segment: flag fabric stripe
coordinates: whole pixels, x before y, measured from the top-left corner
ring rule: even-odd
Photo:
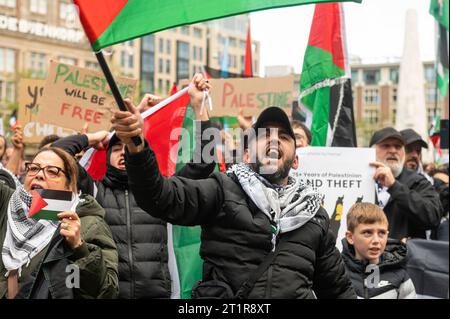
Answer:
[[[341,146],[356,147],[356,137],[351,90],[350,70],[345,39],[345,24],[343,12],[343,7],[341,3],[330,3],[328,4],[316,4],[308,45],[305,53],[300,85],[300,102],[312,112],[311,130],[313,137],[311,145],[316,146]]]
[[[38,192],[42,198],[44,198],[47,202],[52,201],[71,201],[72,199],[72,194],[71,192],[63,191],[48,189],[43,189],[38,191]]]
[[[72,201],[70,200],[57,200],[45,198],[43,198],[46,203],[47,201],[47,205],[44,209],[44,210],[57,211],[61,212],[62,211],[70,210],[72,203]]]
[[[39,211],[31,216],[30,217],[34,219],[41,219],[50,220],[59,221],[59,219],[56,215],[65,210],[49,210],[43,209]]]
[[[252,51],[251,30],[250,23],[250,19],[248,19],[247,34],[246,43],[245,64],[244,73],[244,77],[253,77],[253,66]]]
[[[179,26],[256,11],[269,9],[323,2],[330,2],[330,0],[251,0],[243,1],[233,0],[229,1],[217,0],[204,1],[200,0],[167,0],[163,1],[157,0],[135,0],[131,1],[119,0],[115,6],[106,4],[114,1],[73,0],[79,9],[82,22],[94,50],[98,51],[102,48],[148,34]],[[341,0],[346,1],[360,2],[363,0]],[[93,22],[101,16],[101,22]],[[104,10],[105,5],[109,10]],[[121,11],[117,12],[121,5]]]
[[[449,57],[448,46],[449,18],[449,0],[431,0],[430,3],[429,13],[436,19],[437,26],[437,38],[438,42],[437,49],[436,67],[437,77],[436,82],[438,89],[440,97],[445,97],[447,93],[448,89],[449,79],[449,65],[448,61]]]

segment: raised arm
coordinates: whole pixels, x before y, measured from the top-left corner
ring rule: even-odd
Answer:
[[[112,123],[118,137],[126,146],[126,166],[130,188],[139,206],[153,216],[179,225],[196,225],[206,223],[218,213],[223,201],[223,193],[219,178],[213,177],[203,180],[192,180],[179,177],[166,178],[161,175],[154,152],[151,150],[142,133],[143,121],[139,111],[133,106],[129,100],[124,100],[129,110],[128,112],[118,111],[113,115]],[[140,136],[143,143],[136,147],[131,139],[135,136]]]

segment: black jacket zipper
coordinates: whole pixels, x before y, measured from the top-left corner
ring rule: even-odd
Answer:
[[[134,263],[132,249],[132,234],[131,215],[129,201],[129,195],[128,190],[125,190],[125,196],[126,214],[127,224],[128,246],[128,254],[130,269],[130,298],[133,299],[135,298],[135,294],[134,275]]]

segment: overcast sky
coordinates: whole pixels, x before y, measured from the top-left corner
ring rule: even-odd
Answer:
[[[434,60],[434,19],[428,12],[429,0],[363,0],[361,4],[355,3],[344,3],[347,32],[347,42],[349,54],[358,56],[367,60],[401,57],[403,48],[406,11],[411,8],[417,10],[419,35],[420,55],[422,60]],[[315,5],[304,5],[300,6],[251,13],[252,38],[261,42],[261,75],[263,75],[264,67],[270,65],[289,65],[294,67],[296,72],[300,73],[304,54],[308,39]]]

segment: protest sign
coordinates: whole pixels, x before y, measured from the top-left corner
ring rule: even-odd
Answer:
[[[39,112],[41,108],[44,91],[45,80],[33,79],[21,79],[19,83],[19,89],[18,100],[19,104],[18,121],[23,127],[23,139],[25,143],[39,143],[45,136],[55,134],[62,137],[77,133],[76,131],[47,123],[46,121],[42,121],[37,120]]]
[[[290,116],[292,112],[292,107],[294,84],[294,76],[285,76],[287,77],[263,78],[243,78],[221,79],[209,79],[213,89],[209,91],[212,101],[212,110],[207,109],[210,117],[237,116],[242,107],[244,116],[257,116],[266,108],[273,106],[279,106]],[[179,82],[181,87],[189,84],[189,80],[183,80]]]
[[[46,107],[41,107],[39,114],[38,119],[47,123],[54,124],[80,131],[87,122],[91,131],[108,130],[111,125],[110,120],[114,111],[118,109],[117,105],[103,74],[93,70],[82,68],[51,61],[49,74],[44,87],[44,94],[42,104]],[[133,99],[137,86],[137,80],[117,76],[116,81],[123,98],[128,98]]]
[[[341,249],[341,239],[345,236],[347,216],[347,213],[350,207],[357,202],[375,202],[375,184],[373,178],[375,172],[374,168],[370,167],[369,163],[375,161],[375,150],[371,148],[351,148],[329,147],[308,147],[297,149],[297,154],[299,158],[299,169],[291,173],[315,188],[324,195],[324,206],[330,218],[330,228],[337,238],[336,246]]]
[[[26,143],[39,143],[45,136],[55,134],[62,137],[77,133],[76,131],[47,123],[46,121],[39,121],[37,120],[42,104],[45,80],[33,79],[21,79],[19,83],[18,100],[19,104],[18,117],[18,122],[23,126],[23,141]]]

